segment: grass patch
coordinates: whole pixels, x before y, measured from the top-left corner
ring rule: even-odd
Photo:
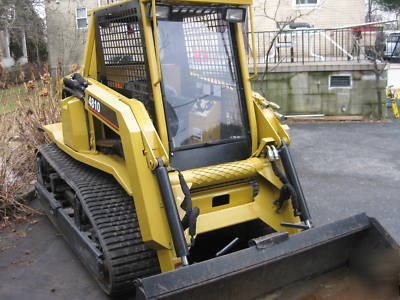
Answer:
[[[22,105],[27,105],[33,102],[34,98],[41,94],[41,93],[45,95],[49,93],[46,86],[43,82],[39,80],[40,81],[29,81],[29,82],[13,86],[6,89],[0,89],[0,114],[9,113],[16,109],[18,107]]]
[[[15,109],[17,105],[17,102],[22,100],[23,99],[27,96],[27,92],[24,85],[23,84],[5,89],[0,90],[0,113],[6,113],[11,111]]]

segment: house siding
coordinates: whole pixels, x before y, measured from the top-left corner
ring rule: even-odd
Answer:
[[[316,28],[321,28],[325,29],[329,28],[347,26],[364,23],[366,11],[365,0],[321,0],[317,8],[306,8],[298,9],[294,8],[294,0],[254,0],[255,31],[268,31],[277,29],[274,21],[265,16],[265,11],[268,15],[281,22],[285,22],[288,18],[301,14],[302,16],[296,19],[296,22],[305,22],[310,24]],[[264,12],[264,4],[267,5]],[[274,18],[276,10],[276,18]]]
[[[85,7],[89,10],[98,7],[98,0],[71,0],[67,1],[63,0],[58,1],[54,0],[48,0],[46,3],[46,21],[48,25],[48,41],[49,61],[52,71],[54,71],[61,66],[64,74],[69,72],[69,70],[72,64],[82,64],[84,52],[86,41],[87,29],[78,29],[76,23],[76,9]],[[113,2],[111,0],[101,0],[99,4],[104,5]],[[88,17],[88,24],[90,21]]]

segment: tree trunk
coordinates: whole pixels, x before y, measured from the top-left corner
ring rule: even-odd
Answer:
[[[380,87],[380,75],[378,71],[375,71],[375,75],[376,93],[377,97],[378,113],[378,120],[381,120],[382,118],[382,95]]]
[[[39,40],[37,37],[35,40],[36,56],[36,60],[39,66],[40,66],[40,61],[39,46]]]
[[[367,13],[368,20],[366,21],[371,22],[372,12],[372,0],[368,0],[368,15]]]

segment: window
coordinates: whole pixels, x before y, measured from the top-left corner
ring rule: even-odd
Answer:
[[[85,29],[88,27],[87,16],[87,9],[85,8],[77,8],[76,11],[76,24],[78,29]]]
[[[166,106],[166,115],[171,147],[175,151],[196,147],[202,147],[217,144],[246,141],[245,121],[243,117],[239,80],[230,24],[224,20],[222,13],[216,10],[209,9],[195,14],[181,11],[173,14],[171,20],[159,21],[158,27],[161,62],[161,68],[163,76],[162,84]]]
[[[317,8],[319,4],[320,0],[293,0],[293,7],[296,8]]]
[[[317,4],[318,0],[296,0],[296,4],[299,5],[301,5],[314,4],[314,5]]]
[[[351,88],[352,86],[352,79],[351,75],[333,75],[329,77],[329,88]]]
[[[400,41],[400,34],[392,34],[394,33],[390,34],[388,38],[387,37],[387,42],[391,42],[395,43],[399,41]]]

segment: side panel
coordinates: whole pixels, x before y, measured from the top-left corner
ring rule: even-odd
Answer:
[[[76,151],[81,152],[89,151],[89,139],[86,116],[85,115],[84,105],[81,100],[74,97],[69,97],[62,100],[61,103],[61,110],[62,126],[64,141],[66,145],[67,145]]]
[[[277,146],[281,146],[281,140],[284,140],[286,144],[290,144],[290,138],[289,136],[276,116],[271,106],[270,102],[257,93],[253,92],[253,104],[255,108],[257,124],[258,128],[259,136],[259,140],[266,138],[272,138],[275,142]]]

